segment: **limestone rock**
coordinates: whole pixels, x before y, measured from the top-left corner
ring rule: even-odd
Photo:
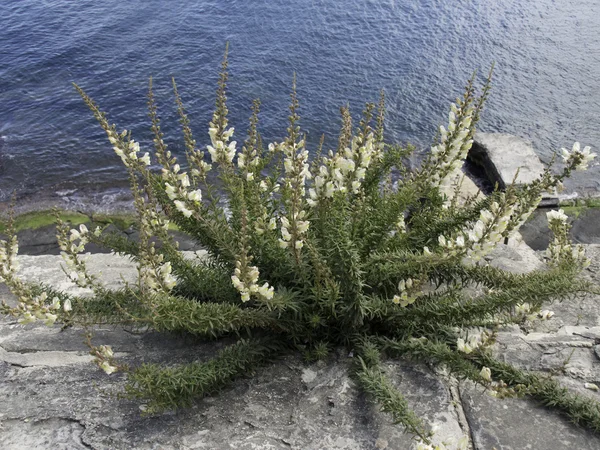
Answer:
[[[473,163],[483,168],[488,179],[493,186],[497,182],[500,188],[504,189],[516,179],[516,184],[527,184],[537,179],[543,172],[544,166],[534,151],[531,143],[513,135],[502,133],[487,133],[477,132],[474,138],[473,145],[468,155],[468,159]],[[558,204],[558,197],[554,194],[546,196],[541,203],[547,206]]]
[[[544,167],[534,151],[530,143],[516,136],[502,133],[487,133],[477,132],[474,139],[473,145],[469,153],[469,159],[478,164],[483,166],[488,177],[493,183],[498,182],[503,190],[513,181],[518,172],[516,180],[517,184],[526,184],[535,180],[543,173]]]
[[[0,448],[21,449],[116,449],[299,449],[338,449],[353,450],[372,449],[407,450],[413,445],[412,435],[405,435],[401,426],[393,424],[355,385],[348,375],[348,367],[351,361],[346,353],[337,352],[323,362],[307,364],[298,356],[288,356],[241,379],[214,396],[198,400],[192,407],[151,417],[142,417],[139,402],[116,398],[124,388],[125,378],[119,373],[108,376],[90,363],[81,329],[71,328],[64,330],[39,324],[24,326],[9,318],[0,318],[0,424]],[[211,358],[226,342],[198,342],[196,338],[152,332],[141,333],[119,328],[100,327],[94,331],[94,344],[111,345],[120,361],[133,366],[146,362],[178,364]],[[438,439],[458,441],[463,434],[455,407],[455,400],[445,382],[425,366],[403,362],[387,362],[386,368],[392,380],[405,395],[411,407],[431,425],[436,425]],[[80,289],[65,280],[58,256],[20,256],[21,275],[29,280],[43,280],[73,293],[82,293]],[[114,289],[135,276],[135,265],[126,258],[108,254],[88,255],[88,266],[93,273],[102,272],[104,281]],[[191,258],[203,256],[189,251],[186,256]],[[6,289],[0,289],[0,297],[7,298]]]
[[[544,449],[552,450],[557,449],[597,450],[600,446],[600,437],[591,432],[577,427],[570,423],[556,412],[543,407],[528,399],[507,399],[499,400],[491,397],[481,388],[469,382],[463,382],[461,386],[461,396],[473,439],[474,447],[481,450],[494,449],[501,450]]]

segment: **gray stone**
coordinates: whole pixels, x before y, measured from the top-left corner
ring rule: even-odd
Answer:
[[[492,185],[498,183],[500,188],[504,189],[515,180],[517,184],[526,184],[538,179],[544,170],[544,166],[528,141],[513,135],[501,133],[487,133],[477,132],[474,138],[473,145],[468,155],[468,159],[474,164],[481,166]],[[543,203],[549,206],[558,204],[558,197],[554,194],[545,196]]]
[[[56,255],[60,254],[60,249],[56,237],[56,229],[55,225],[48,225],[34,229],[26,229],[18,232],[17,235],[20,245],[19,253],[22,255]],[[180,250],[187,251],[194,251],[200,248],[196,241],[188,235],[179,231],[169,231],[169,233],[179,244]],[[139,236],[138,232],[132,228],[123,231],[113,224],[109,224],[105,229],[105,233],[115,233],[123,235],[133,240],[137,240]],[[89,242],[86,246],[86,251],[94,254],[101,253],[110,253],[110,251],[102,247]],[[160,247],[160,242],[157,242],[157,247]],[[0,238],[5,238],[5,236],[0,235]]]
[[[487,133],[477,132],[474,138],[473,145],[467,158],[483,167],[488,178],[493,183],[498,183],[503,190],[514,181],[518,170],[518,175],[516,179],[517,184],[527,184],[537,179],[543,173],[544,167],[530,143],[516,136],[502,133]]]
[[[475,450],[522,450],[526,449],[537,450],[545,449],[560,450],[597,450],[600,446],[600,437],[589,431],[577,427],[553,411],[539,405],[531,399],[500,399],[493,398],[481,387],[477,386],[470,382],[462,382],[460,388],[461,396],[474,444]]]
[[[345,352],[334,353],[325,361],[307,365],[297,356],[288,356],[237,381],[219,393],[198,401],[190,408],[150,417],[141,417],[141,403],[117,398],[126,381],[122,374],[106,375],[90,363],[81,330],[52,328],[36,324],[23,327],[10,318],[1,318],[0,323],[0,448],[27,449],[31,448],[242,449],[282,448],[303,449],[409,449],[414,442],[356,388],[347,371],[350,360]],[[569,424],[555,412],[523,399],[495,400],[468,383],[461,383],[463,413],[457,390],[443,377],[418,364],[399,361],[386,363],[386,369],[413,409],[429,423],[436,426],[438,439],[457,441],[469,426],[476,449],[505,449],[546,448],[551,450],[600,448],[598,437]],[[598,393],[585,388],[585,383],[600,383],[600,361],[595,350],[600,327],[596,297],[585,297],[581,302],[567,301],[549,307],[557,313],[551,320],[527,323],[520,327],[507,327],[499,332],[494,352],[498,358],[519,367],[557,375],[564,386],[590,398],[600,397]],[[94,344],[111,344],[121,362],[135,366],[145,362],[176,364],[209,359],[228,342],[201,342],[197,338],[101,327],[94,332]],[[508,270],[522,273],[544,267],[536,254],[517,236],[493,252],[490,264]],[[66,281],[57,256],[21,256],[21,274],[28,280],[45,281],[74,293],[83,292]],[[126,258],[106,254],[89,256],[89,269],[95,273],[101,271],[108,286],[114,288],[135,277],[135,266]],[[595,282],[599,276],[600,246],[586,246],[593,262],[588,275]],[[546,430],[559,430],[561,438],[551,438]],[[202,257],[202,253],[188,252],[187,258]],[[0,296],[6,297],[6,289],[0,289]]]
[[[10,428],[12,432],[4,436],[0,429],[0,442],[5,449],[16,450],[44,449],[69,450],[78,450],[89,449],[90,447],[82,441],[82,436],[85,430],[85,426],[74,420],[52,417],[38,420],[20,419],[12,419],[0,422],[4,428]]]
[[[307,365],[297,357],[290,356],[237,381],[214,396],[199,400],[190,408],[150,417],[141,417],[139,403],[115,398],[123,388],[124,377],[120,375],[107,376],[90,364],[66,364],[62,366],[38,366],[24,367],[0,362],[0,396],[4,400],[0,415],[0,447],[13,449],[40,448],[83,448],[78,443],[93,449],[126,448],[285,449],[364,449],[381,448],[402,450],[410,448],[412,440],[398,425],[394,425],[356,387],[348,375],[349,360],[346,354],[336,353],[323,362]],[[410,405],[430,423],[437,425],[439,438],[458,440],[462,434],[448,389],[431,371],[421,366],[390,363],[386,367],[392,379],[406,395]],[[172,351],[172,346],[184,348],[189,361],[192,347],[195,358],[204,359],[213,355],[220,346],[213,343],[200,343],[191,347],[189,342],[167,343],[181,338],[162,338],[141,345],[138,351],[147,360],[165,363],[182,362]],[[120,358],[124,363],[139,364],[139,357],[123,353]],[[22,433],[35,433],[30,438]],[[126,341],[127,335],[121,335],[120,339]]]
[[[465,175],[461,183],[460,189],[458,193],[458,205],[464,205],[468,199],[480,199],[484,197],[484,195],[481,190],[469,176]]]
[[[81,330],[73,328],[63,330],[38,324],[23,326],[6,317],[0,321],[0,424],[0,448],[23,449],[35,448],[154,449],[324,449],[409,449],[414,441],[399,425],[395,425],[358,389],[348,375],[350,360],[345,352],[334,353],[325,361],[307,365],[297,356],[288,356],[237,381],[213,397],[198,400],[192,407],[151,417],[141,417],[141,403],[117,398],[126,381],[122,374],[106,375],[91,363]],[[110,344],[120,361],[133,366],[146,362],[177,364],[210,358],[228,342],[204,342],[192,337],[100,327],[94,331],[94,344]],[[455,408],[455,401],[444,381],[424,366],[402,362],[388,362],[386,369],[392,380],[405,395],[411,407],[430,424],[437,427],[437,439],[457,441],[463,434]],[[73,293],[83,293],[80,289],[65,281],[57,256],[20,256],[21,275],[28,280],[43,280]],[[105,254],[88,256],[88,266],[94,274],[102,270],[105,283],[114,288],[135,276],[135,267],[127,258]],[[187,252],[186,257],[201,257],[202,253]]]
[[[600,244],[600,208],[587,208],[580,213],[572,223],[571,234],[572,239],[576,242],[584,244]]]
[[[566,214],[570,216],[570,221],[572,225],[570,232],[570,237],[574,242],[584,244],[600,244],[600,225],[600,208],[588,208],[574,214],[572,210],[566,210]],[[553,236],[549,229],[546,214],[551,209],[541,208],[534,212],[526,223],[519,230],[527,244],[535,250],[545,250]]]
[[[529,247],[523,240],[519,233],[515,233],[514,236],[509,239],[507,244],[502,243],[498,244],[494,250],[485,258],[491,265],[500,269],[515,273],[525,273],[543,268],[544,264],[534,250]]]
[[[8,352],[4,348],[0,347],[0,360],[12,365],[22,367],[44,366],[47,367],[60,367],[75,364],[81,364],[90,363],[93,359],[91,355],[82,354],[78,352],[58,351],[48,351],[29,353]]]
[[[38,282],[43,282],[70,294],[77,295],[90,294],[90,290],[79,288],[67,278],[62,268],[64,264],[60,256],[50,255],[33,256],[27,255],[19,255],[18,260],[20,268],[18,273],[25,279]],[[82,256],[90,273],[98,275],[108,289],[118,289],[126,282],[134,282],[137,276],[136,264],[129,257],[113,254],[92,254],[88,253]],[[207,251],[201,250],[195,251],[183,251],[184,256],[191,259],[205,255]]]

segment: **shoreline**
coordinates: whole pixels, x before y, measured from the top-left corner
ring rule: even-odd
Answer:
[[[53,211],[46,208],[42,210],[28,210],[24,212],[15,211],[15,226],[20,247],[19,254],[30,255],[48,255],[60,253],[55,234],[55,220]],[[600,229],[597,225],[600,221],[600,200],[584,202],[571,201],[560,206],[571,219],[571,237],[575,243],[590,244],[600,244]],[[125,235],[129,238],[136,239],[137,233],[135,226],[136,221],[133,208],[109,213],[63,209],[59,210],[60,217],[75,226],[82,224],[89,226],[93,223],[106,226],[108,231],[113,231]],[[519,231],[525,243],[535,250],[545,250],[550,240],[550,232],[547,225],[546,212],[552,208],[542,207],[537,209]],[[174,228],[169,232],[179,241],[182,250],[197,250],[201,247],[186,234]],[[96,253],[109,253],[107,249],[88,244],[87,252]],[[0,226],[0,237],[4,237],[4,226]]]

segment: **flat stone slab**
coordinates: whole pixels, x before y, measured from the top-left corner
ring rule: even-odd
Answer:
[[[556,412],[543,407],[528,399],[504,399],[500,401],[492,397],[480,387],[470,382],[463,382],[460,386],[460,392],[471,433],[475,449],[482,450],[522,450],[526,449],[537,450],[551,450],[555,449],[574,450],[596,450],[600,448],[600,437],[589,431],[577,427],[560,416]]]
[[[3,405],[0,411],[0,448],[12,449],[121,449],[334,449],[357,450],[377,448],[403,450],[411,448],[413,441],[357,389],[348,375],[350,360],[346,354],[338,352],[321,362],[306,365],[300,357],[288,356],[237,381],[217,394],[195,402],[193,407],[150,417],[141,417],[141,403],[115,398],[123,389],[125,378],[121,375],[107,376],[91,364],[77,364],[65,359],[64,364],[32,365],[25,366],[1,359],[7,353],[13,357],[21,351],[33,358],[46,351],[36,351],[31,341],[25,341],[20,347],[18,339],[10,339],[11,352],[0,353],[0,396]],[[423,366],[394,362],[386,364],[386,369],[411,406],[430,423],[438,426],[438,436],[457,441],[462,433],[449,389],[433,372]],[[139,364],[142,360],[163,363],[178,363],[211,357],[224,344],[211,342],[203,343],[152,332],[140,335],[132,335],[122,330],[113,330],[111,342],[116,350],[127,349],[118,353],[119,359],[128,364]],[[54,329],[33,326],[39,338],[45,331],[56,341]],[[76,330],[67,330],[72,342],[83,344]],[[15,334],[24,335],[31,330],[21,328]],[[45,349],[44,341],[40,340],[40,348]]]
[[[213,396],[196,401],[190,408],[142,418],[143,403],[117,398],[125,383],[124,374],[107,375],[90,363],[81,329],[52,327],[36,324],[24,326],[9,318],[0,318],[0,448],[15,449],[249,449],[393,449],[412,450],[416,442],[376,407],[348,378],[349,355],[337,350],[324,361],[308,364],[298,356],[287,356],[240,379]],[[425,366],[407,361],[386,361],[386,372],[405,396],[411,408],[437,429],[437,439],[456,443],[464,433],[472,437],[473,450],[529,449],[563,450],[600,448],[600,437],[569,423],[553,410],[538,406],[535,402],[522,399],[499,400],[489,396],[483,389],[465,381],[458,385]],[[556,375],[565,387],[599,400],[600,394],[584,387],[585,382],[600,383],[600,326],[598,298],[589,297],[548,306],[557,313],[552,319],[500,330],[494,351],[497,357],[520,367]],[[193,337],[102,327],[94,332],[94,344],[110,344],[120,361],[134,366],[146,362],[178,364],[211,358],[226,342],[203,342]],[[21,274],[28,280],[45,281],[74,293],[83,293],[65,279],[58,256],[20,256]],[[544,267],[536,254],[518,237],[495,249],[490,262],[497,267],[520,273]],[[101,272],[108,286],[115,288],[135,277],[135,265],[127,258],[108,254],[87,256],[91,272]],[[600,246],[585,246],[593,262],[586,274],[597,283],[600,276]],[[0,286],[0,298],[10,297],[5,288]],[[203,256],[191,252],[186,255],[191,258]]]
[[[472,199],[481,200],[484,196],[481,190],[469,176],[465,175],[462,181],[460,189],[458,193],[458,205],[464,205],[468,199]]]
[[[544,166],[535,152],[530,142],[513,135],[502,133],[487,133],[477,132],[474,138],[473,145],[468,155],[468,159],[473,163],[483,168],[488,179],[493,186],[496,182],[503,190],[515,180],[517,184],[527,184],[539,178],[544,170]],[[542,201],[545,206],[558,204],[558,197],[554,195],[546,195]]]
[[[307,450],[328,449],[351,450],[374,449],[406,450],[414,447],[415,441],[359,391],[347,374],[351,361],[347,353],[335,352],[325,361],[308,364],[299,356],[287,356],[238,380],[213,396],[198,400],[192,407],[149,417],[142,417],[143,403],[116,398],[125,386],[125,376],[121,374],[106,375],[91,363],[81,328],[62,329],[38,324],[23,326],[10,318],[0,318],[0,448],[13,450],[48,449],[290,449]],[[101,327],[94,331],[93,343],[111,345],[119,361],[134,366],[144,363],[179,364],[212,358],[227,342],[205,342],[193,337]],[[456,400],[446,382],[425,366],[407,362],[390,361],[384,365],[392,381],[404,393],[411,408],[437,429],[436,439],[457,442],[463,435]],[[86,293],[65,279],[58,256],[19,256],[20,274],[28,280],[45,281],[74,294]],[[93,274],[101,271],[106,285],[115,288],[135,278],[135,265],[127,258],[106,254],[88,255],[88,266]],[[0,298],[10,297],[5,287],[0,287]],[[187,257],[193,258],[200,255],[190,252]]]

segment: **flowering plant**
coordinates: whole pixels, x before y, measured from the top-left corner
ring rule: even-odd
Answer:
[[[185,405],[286,352],[299,351],[309,359],[324,358],[329,350],[341,346],[354,353],[351,371],[357,383],[410,432],[418,436],[421,448],[433,448],[430,429],[413,413],[386,375],[381,358],[408,356],[431,362],[486,386],[499,396],[527,394],[561,409],[574,420],[600,431],[599,405],[567,393],[553,380],[525,373],[493,358],[490,349],[496,326],[522,321],[525,313],[538,313],[544,301],[564,298],[596,289],[577,276],[588,263],[581,247],[569,244],[565,216],[560,212],[549,213],[550,226],[556,237],[548,251],[549,269],[518,276],[487,265],[483,259],[500,241],[510,238],[536,208],[543,192],[554,188],[574,170],[586,168],[594,154],[576,144],[572,152],[562,151],[566,166],[558,175],[548,168],[538,180],[526,186],[513,185],[484,197],[459,198],[461,167],[472,144],[475,128],[490,88],[489,77],[478,96],[471,78],[462,97],[451,106],[447,127],[440,127],[438,138],[421,166],[411,173],[403,162],[413,149],[384,144],[384,101],[368,105],[356,131],[349,110],[342,107],[342,127],[336,149],[323,153],[323,144],[311,162],[300,127],[294,80],[286,139],[264,147],[258,130],[259,102],[254,101],[247,139],[240,148],[228,123],[226,102],[227,58],[223,59],[215,110],[208,131],[207,155],[196,143],[177,86],[173,85],[186,148],[186,163],[180,162],[165,145],[150,80],[148,101],[158,173],[149,152],[142,152],[129,131],[119,132],[80,87],[75,86],[101,125],[128,172],[138,220],[139,241],[134,242],[99,229],[73,229],[58,219],[58,237],[69,278],[80,286],[92,289],[94,297],[70,296],[45,286],[25,284],[17,275],[17,241],[9,218],[9,238],[0,245],[0,277],[20,299],[16,308],[3,303],[1,312],[18,317],[23,325],[38,320],[88,326],[99,323],[145,326],[161,331],[178,331],[206,337],[228,337],[236,340],[211,360],[167,368],[152,363],[133,368],[117,362],[111,347],[89,345],[96,364],[108,374],[119,370],[128,374],[127,394],[148,402],[146,414]],[[138,280],[118,291],[107,290],[99,277],[89,272],[80,256],[89,241],[132,256],[138,263]],[[198,241],[209,253],[203,260],[184,259],[168,229],[171,221]],[[462,288],[474,283],[484,288],[481,294],[471,297]]]

